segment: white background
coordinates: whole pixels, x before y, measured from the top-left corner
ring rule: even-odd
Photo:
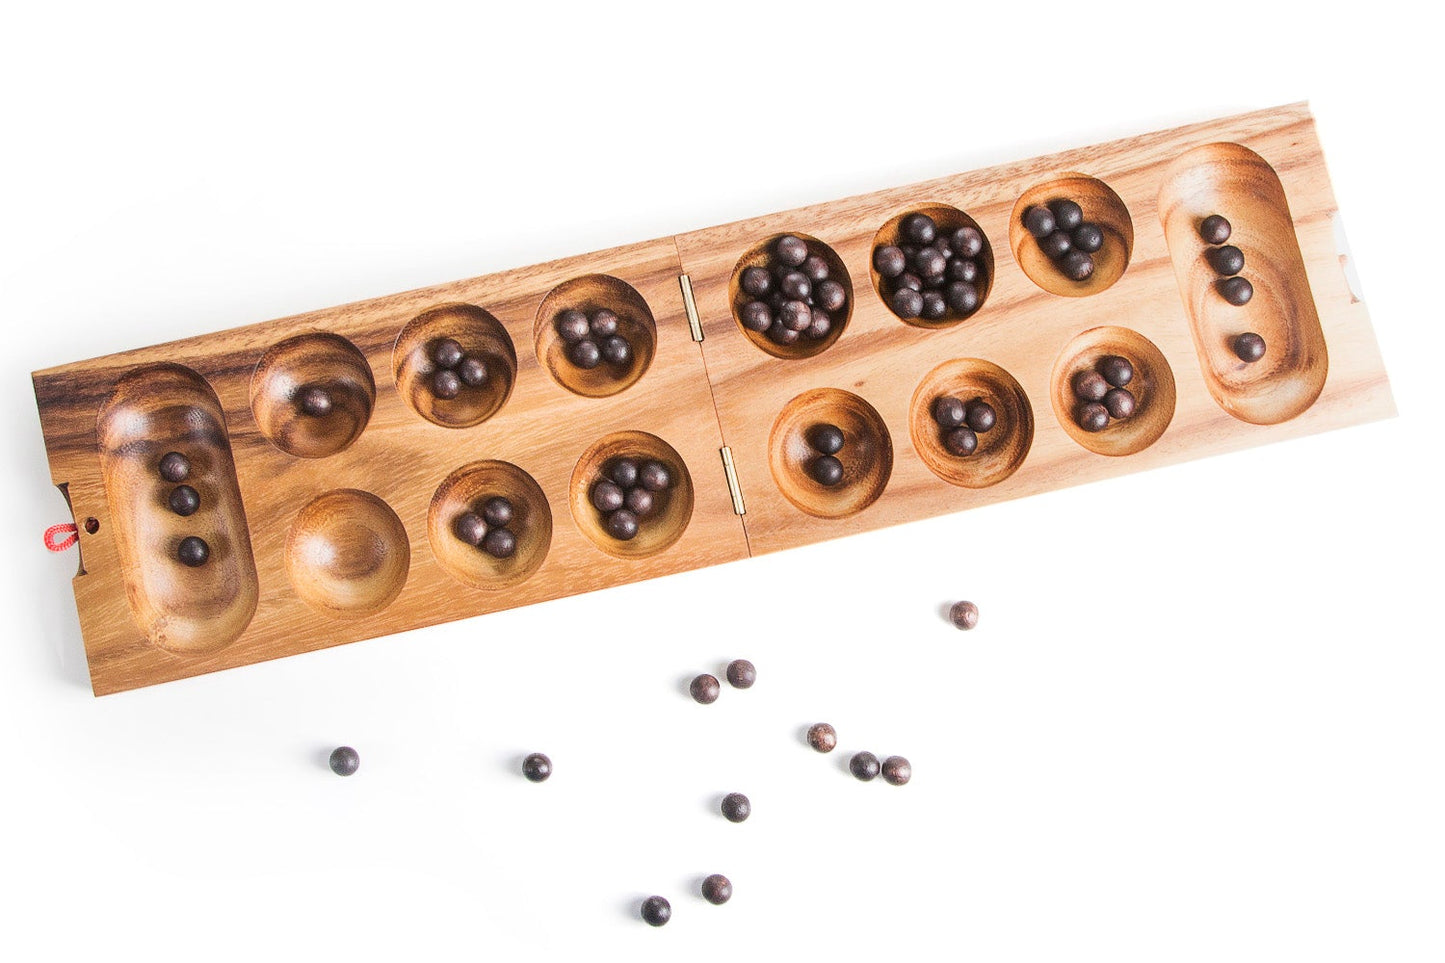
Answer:
[[[1379,3],[1336,14],[1255,4],[996,4],[875,4],[858,12],[796,4],[504,9],[243,4],[9,4],[0,41],[0,304],[8,346],[0,358],[5,568],[0,673],[0,955],[12,959],[387,959],[918,957],[998,961],[1439,960],[1444,955],[1440,445],[1441,231],[1438,38]],[[1311,99],[1401,418],[733,565],[98,700],[90,696],[70,583],[76,557],[43,551],[40,532],[65,513],[49,481],[28,372],[51,365],[1305,97]],[[699,708],[684,697],[681,680],[739,655],[759,665],[758,686]],[[857,784],[839,768],[859,748],[911,756],[917,776],[907,788]],[[823,758],[799,743],[800,728],[820,718],[838,726],[842,751]],[[939,619],[939,606],[961,596],[981,604],[981,627],[962,635]],[[535,748],[552,754],[558,774],[538,787],[515,775],[516,759]],[[674,922],[654,931],[636,919],[637,900],[652,891],[672,898]],[[716,909],[695,895],[698,878],[713,871],[734,879],[734,901]],[[738,827],[715,815],[718,795],[747,791],[756,815]],[[339,742],[360,749],[361,773],[342,781],[321,760]]]

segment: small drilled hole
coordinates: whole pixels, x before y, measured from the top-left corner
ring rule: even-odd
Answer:
[[[84,530],[89,534],[93,534],[97,533],[100,527],[99,521],[94,517],[88,517],[84,523]]]

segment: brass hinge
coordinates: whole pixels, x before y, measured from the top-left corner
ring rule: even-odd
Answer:
[[[723,446],[720,451],[727,482],[731,497],[735,514],[741,516],[746,514],[743,498],[737,477],[732,454],[729,446]]]
[[[683,274],[678,277],[693,341],[702,342],[704,337],[691,285],[689,275]]]

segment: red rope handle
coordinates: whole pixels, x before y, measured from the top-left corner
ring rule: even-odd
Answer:
[[[52,552],[62,552],[77,544],[79,540],[77,526],[73,523],[64,523],[50,526],[45,532],[43,539],[46,548]],[[57,542],[56,537],[64,533],[66,537]]]

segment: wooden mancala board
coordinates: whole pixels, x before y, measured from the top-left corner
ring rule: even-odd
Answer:
[[[53,479],[67,495],[80,531],[81,567],[73,583],[95,692],[105,694],[695,568],[1394,414],[1393,399],[1364,306],[1350,293],[1333,229],[1335,203],[1310,113],[1299,104],[1146,135],[494,275],[485,276],[35,372],[34,383]],[[888,308],[872,263],[875,245],[896,240],[904,215],[925,210],[943,227],[975,226],[984,234],[979,308],[963,319],[904,322]],[[787,233],[802,237],[849,291],[827,337],[780,346],[740,324],[739,276]],[[599,472],[620,455],[660,460],[675,477],[635,539],[613,540],[588,495]],[[1066,281],[1021,224],[1025,208],[1071,197],[1105,233],[1088,282]],[[1074,423],[1073,375],[1116,353],[1134,363],[1135,414],[1091,434]],[[635,351],[631,363],[583,370],[568,362],[554,322],[563,309],[612,309]],[[1229,218],[1256,296],[1240,308],[1220,297],[1198,224],[1216,211]],[[939,395],[990,401],[998,421],[966,458],[946,452],[929,408]],[[452,531],[459,515],[493,494],[513,502],[516,554],[499,560],[460,540]],[[430,391],[433,346],[447,336],[487,364],[488,383],[443,400]],[[844,429],[843,482],[825,488],[808,473],[810,428],[821,422]],[[187,518],[170,512],[158,462],[170,450],[186,454],[201,509]],[[1230,351],[1232,337],[1247,330],[1266,338],[1266,357],[1246,365]],[[197,568],[179,563],[176,548],[187,535],[205,539],[211,556]],[[324,386],[331,412],[306,415],[297,400],[308,387]]]

